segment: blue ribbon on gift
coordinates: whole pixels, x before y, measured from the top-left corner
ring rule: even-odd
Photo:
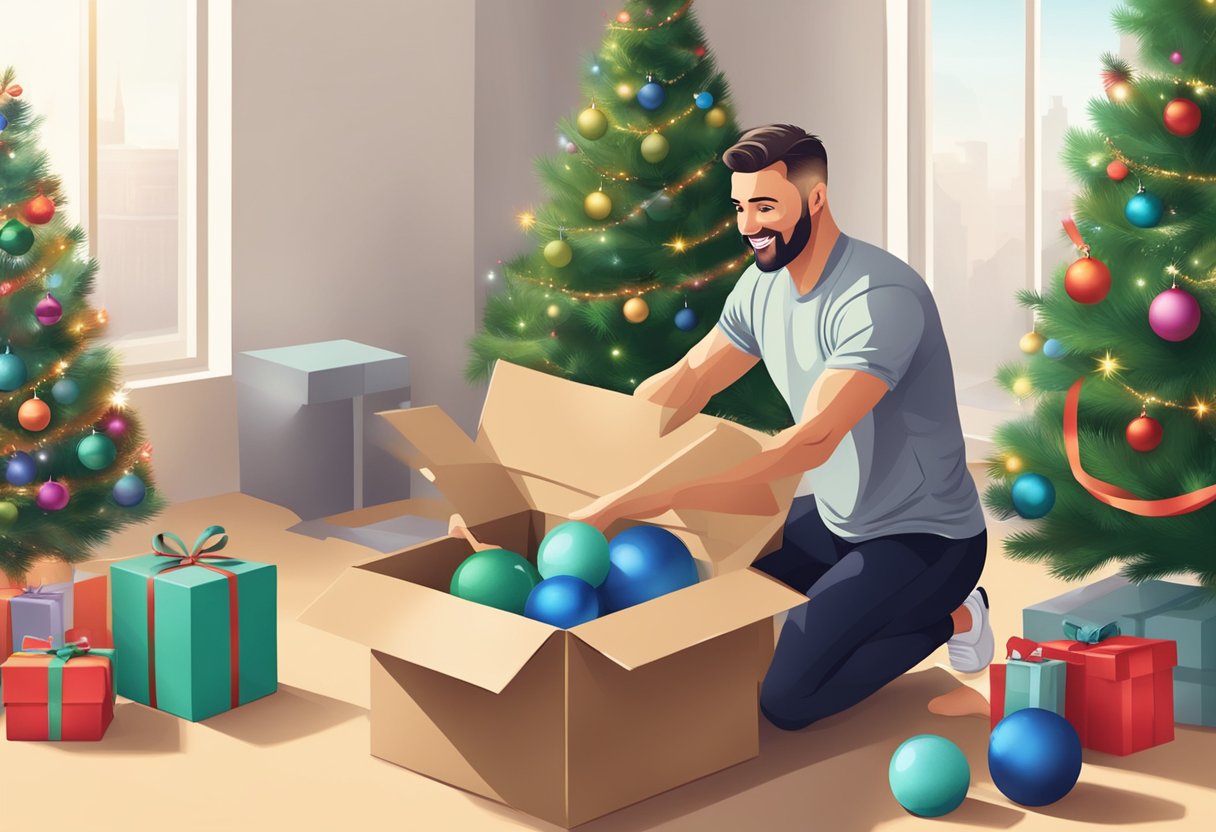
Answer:
[[[1096,624],[1082,620],[1073,620],[1067,618],[1063,619],[1063,630],[1065,638],[1087,644],[1097,644],[1108,638],[1119,636],[1121,632],[1118,623],[1113,621],[1102,624]]]

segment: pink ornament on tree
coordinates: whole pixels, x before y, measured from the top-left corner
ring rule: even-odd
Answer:
[[[49,480],[39,488],[36,500],[38,506],[46,511],[58,511],[67,506],[70,496],[67,488],[62,483]]]
[[[39,301],[35,308],[35,315],[40,324],[44,326],[51,326],[58,322],[62,317],[62,306],[54,296],[48,292],[45,298]]]
[[[1149,311],[1149,323],[1154,332],[1164,340],[1175,342],[1186,340],[1198,329],[1201,315],[1199,303],[1194,296],[1184,290],[1175,286],[1161,293],[1152,301]]]
[[[112,414],[105,419],[103,427],[104,433],[110,437],[116,439],[124,435],[127,430],[128,425],[124,417],[120,414]]]
[[[1178,51],[1174,51],[1170,56],[1170,61],[1174,64],[1179,66],[1182,62],[1183,58],[1182,53]]]

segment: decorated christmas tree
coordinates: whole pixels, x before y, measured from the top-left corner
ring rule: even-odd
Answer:
[[[50,173],[48,156],[39,146],[37,130],[41,122],[24,99],[11,68],[0,77],[0,464],[5,472],[0,484],[0,571],[17,579],[36,558],[50,556],[73,562],[84,560],[118,528],[146,519],[162,504],[151,483],[151,448],[143,442],[138,420],[124,405],[115,353],[98,341],[106,325],[106,313],[87,304],[99,264],[88,257],[84,230],[64,217],[61,181]]]
[[[1113,15],[1117,29],[1140,39],[1139,70],[1112,55],[1103,56],[1106,95],[1090,102],[1092,129],[1069,131],[1063,156],[1077,183],[1073,214],[1063,228],[1079,251],[1075,262],[1061,264],[1045,293],[1024,292],[1019,300],[1035,312],[1036,329],[1021,340],[1026,362],[1000,367],[997,378],[1019,398],[1034,400],[1033,415],[999,427],[986,502],[1000,517],[1019,515],[1037,522],[1006,537],[1006,553],[1014,558],[1046,561],[1055,575],[1077,579],[1115,560],[1133,580],[1187,573],[1216,588],[1216,506],[1216,302],[1216,89],[1216,4],[1209,0],[1131,0]]]
[[[674,364],[717,322],[724,300],[751,257],[737,232],[734,207],[729,202],[729,174],[720,157],[739,135],[725,79],[716,68],[688,0],[630,0],[608,24],[600,51],[583,65],[581,113],[558,123],[562,151],[536,161],[548,204],[519,214],[519,225],[535,242],[526,253],[496,269],[502,288],[488,299],[482,331],[472,339],[469,380],[485,379],[497,357],[602,388],[630,392],[647,377]],[[790,412],[760,365],[711,401],[705,410],[763,430],[791,425]]]

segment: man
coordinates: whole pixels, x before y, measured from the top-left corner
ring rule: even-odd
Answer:
[[[976,672],[992,661],[993,645],[985,593],[977,584],[985,561],[987,536],[977,489],[966,465],[950,359],[935,302],[926,284],[906,263],[878,248],[841,233],[828,205],[827,153],[819,139],[794,125],[776,124],[750,130],[724,153],[740,232],[756,256],[727,299],[718,325],[675,365],[640,384],[634,394],[673,409],[671,427],[699,412],[712,396],[762,360],[798,423],[771,438],[760,452],[732,468],[674,488],[650,487],[653,475],[598,500],[574,515],[602,528],[621,517],[646,518],[670,509],[730,507],[732,496],[803,471],[814,493],[795,500],[786,522],[782,548],[756,562],[757,568],[805,593],[810,601],[789,613],[761,690],[761,709],[775,725],[793,731],[849,707],[910,669],[946,642],[955,669]]]

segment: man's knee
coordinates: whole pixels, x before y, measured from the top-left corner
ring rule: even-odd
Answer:
[[[773,725],[784,730],[792,731],[799,730],[811,724],[815,720],[811,714],[806,697],[796,696],[788,687],[775,684],[766,678],[760,689],[760,708],[762,713]]]

